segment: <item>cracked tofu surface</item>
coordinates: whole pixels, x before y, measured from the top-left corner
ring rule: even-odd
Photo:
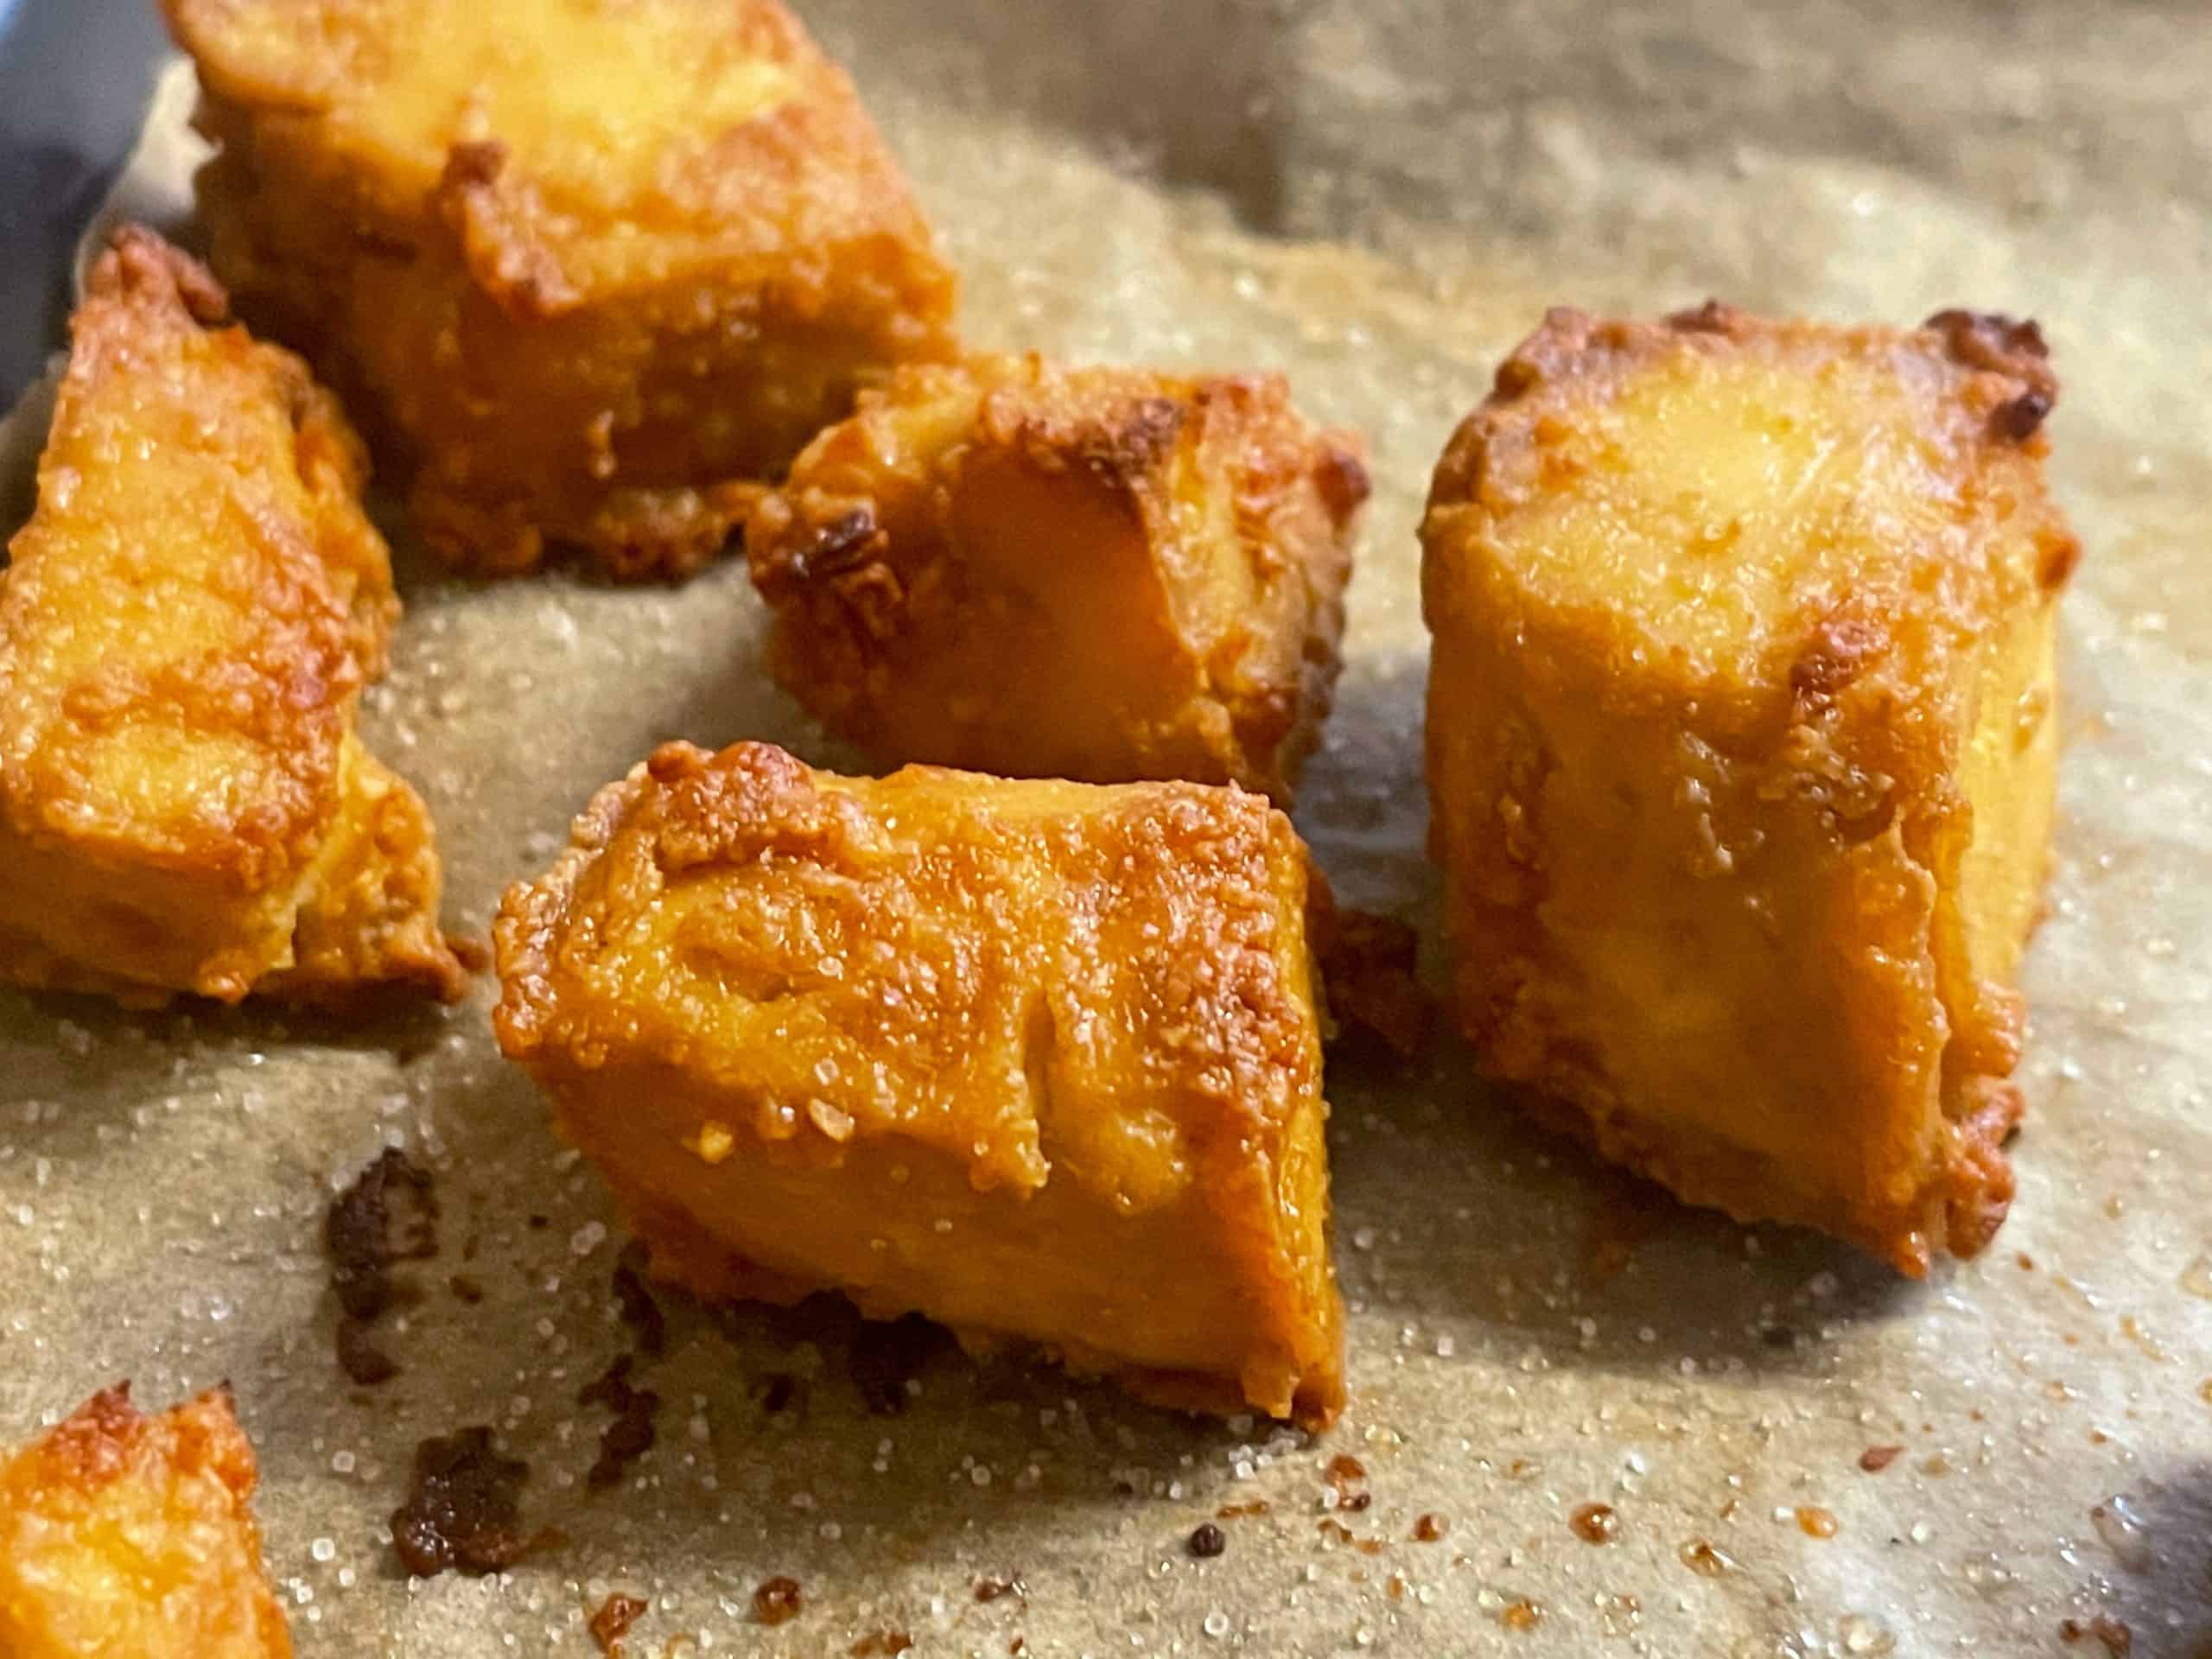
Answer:
[[[1316,429],[1298,416],[1280,376],[1185,378],[1136,369],[1064,367],[1033,357],[976,358],[956,366],[907,370],[806,448],[782,492],[763,499],[747,525],[747,550],[756,583],[777,614],[769,660],[779,683],[880,767],[918,761],[1008,775],[1112,783],[1157,778],[1242,785],[1287,804],[1333,696],[1355,519],[1369,489],[1357,438]]]
[[[0,1651],[12,1659],[288,1659],[293,1649],[281,1608],[264,1574],[259,1530],[250,1503],[258,1478],[253,1450],[235,1420],[228,1394],[214,1390],[154,1417],[138,1413],[124,1384],[96,1395],[54,1428],[11,1454],[0,1452]]]
[[[1528,1086],[1536,1108],[1694,1202],[1836,1231],[1914,1274],[1939,1250],[1971,1255],[1996,1230],[2013,1190],[2004,1141],[2020,1116],[2018,964],[2039,907],[2056,771],[2055,607],[2080,550],[2043,478],[2056,382],[2034,325],[1950,311],[1916,330],[1764,321],[1715,304],[1652,325],[1557,311],[1501,367],[1494,395],[1459,428],[1437,471],[1424,530],[1424,607],[1434,642],[1427,731],[1433,852],[1445,870],[1460,1016],[1494,1077]]]
[[[359,508],[364,454],[335,403],[296,358],[227,324],[223,293],[202,269],[148,232],[126,227],[92,269],[39,477],[38,503],[0,575],[0,976],[35,987],[102,991],[147,1004],[184,992],[232,1001],[255,990],[324,1001],[387,982],[455,998],[465,976],[437,925],[440,870],[427,812],[416,793],[364,747],[352,728],[361,684],[381,669],[397,612],[385,545]]]
[[[501,1046],[549,1090],[563,1129],[604,1172],[663,1274],[709,1297],[790,1300],[821,1287],[845,1291],[871,1317],[925,1313],[976,1344],[1027,1343],[1170,1403],[1327,1421],[1343,1400],[1342,1315],[1329,1259],[1319,1023],[1306,932],[1307,857],[1288,821],[1258,796],[1224,787],[1008,781],[916,766],[877,781],[816,772],[771,745],[741,744],[719,754],[672,744],[594,800],[550,873],[509,890],[498,927]]]
[[[903,176],[850,83],[778,0],[522,0],[463,6],[424,0],[163,0],[172,32],[199,67],[202,127],[220,148],[197,181],[213,266],[255,325],[303,351],[348,398],[397,475],[409,475],[417,527],[452,562],[486,574],[528,569],[555,543],[579,549],[616,576],[681,576],[721,552],[763,478],[779,474],[810,437],[899,363],[950,356],[954,283]]]

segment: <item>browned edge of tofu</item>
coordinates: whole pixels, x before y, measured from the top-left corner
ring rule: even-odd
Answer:
[[[1581,409],[1609,401],[1648,368],[1687,351],[1719,355],[1749,345],[1918,360],[1945,377],[1959,416],[1929,437],[1974,505],[2001,497],[1996,519],[2025,550],[2020,569],[1940,572],[1910,590],[1847,594],[1828,613],[1804,620],[1803,645],[1783,675],[1699,712],[1698,739],[1730,757],[1772,766],[1775,791],[1810,791],[1828,804],[1838,853],[1902,822],[1904,853],[1938,895],[1920,946],[1931,955],[1940,1003],[1936,1084],[1945,1128],[1938,1155],[1909,1198],[1880,1210],[1800,1196],[1777,1215],[1771,1166],[1719,1137],[1641,1118],[1590,1061],[1516,1020],[1515,961],[1541,957],[1536,908],[1546,901],[1541,832],[1520,818],[1472,832],[1487,850],[1455,872],[1442,823],[1433,820],[1433,840],[1452,887],[1462,1014],[1487,1069],[1537,1116],[1688,1198],[1745,1220],[1788,1219],[1843,1236],[1915,1277],[1927,1271],[1933,1247],[1966,1256],[1984,1248],[2002,1221],[2015,1189],[2005,1144],[2024,1108],[2011,1074],[2018,1056],[2024,1006],[2012,982],[2014,961],[2038,912],[2031,906],[1993,972],[1974,973],[1958,891],[1975,817],[1955,774],[1964,741],[1952,721],[1975,662],[2013,616],[2048,608],[2077,563],[2081,547],[2043,486],[2046,417],[2059,388],[2035,324],[1959,310],[1939,312],[1917,331],[1766,320],[1711,302],[1656,323],[1606,320],[1559,308],[1500,365],[1491,396],[1459,427],[1435,472],[1424,537],[1433,563],[1454,536],[1489,534],[1443,522],[1457,513],[1494,525],[1527,499],[1576,488],[1578,461],[1559,447]],[[1643,692],[1624,681],[1605,717],[1630,718]],[[1443,587],[1428,569],[1423,583],[1433,629],[1453,621],[1437,613]],[[1530,753],[1517,764],[1534,789],[1544,761]],[[1432,785],[1440,742],[1432,704]],[[1452,672],[1440,632],[1437,674]],[[2038,880],[2047,855],[2039,845],[2031,859]],[[1458,913],[1471,902],[1483,923]]]
[[[527,572],[565,549],[619,581],[679,581],[728,552],[760,485],[895,365],[952,354],[957,279],[852,81],[780,0],[648,0],[610,9],[566,0],[518,0],[478,11],[433,3],[362,7],[335,0],[161,0],[173,36],[196,63],[204,92],[197,124],[219,148],[194,181],[212,264],[255,325],[303,351],[349,401],[427,543],[455,568],[488,577]],[[434,63],[391,49],[380,30],[435,31]],[[656,49],[687,59],[641,77],[635,55]],[[594,87],[638,81],[621,105]],[[684,75],[711,61],[724,71],[691,86]],[[584,69],[569,59],[596,48],[607,58]]]
[[[0,1648],[12,1659],[80,1659],[127,1652],[130,1659],[288,1659],[294,1650],[281,1605],[264,1577],[260,1530],[250,1504],[259,1478],[253,1449],[235,1419],[228,1388],[216,1389],[158,1414],[142,1414],[130,1402],[127,1381],[99,1393],[41,1438],[0,1455]]]
[[[881,856],[849,800],[818,790],[809,770],[772,745],[741,744],[715,756],[685,743],[669,743],[624,780],[602,789],[575,823],[572,844],[545,875],[510,887],[494,933],[505,993],[493,1017],[503,1052],[548,1089],[563,1132],[581,1144],[598,1132],[591,1118],[643,1089],[662,1101],[725,1069],[694,1037],[673,1037],[629,998],[683,994],[651,969],[635,987],[580,986],[577,975],[596,969],[608,899],[583,889],[611,883],[626,906],[639,899],[639,880],[702,880],[723,858],[811,869],[815,861]],[[1305,1290],[1278,1282],[1290,1269],[1255,1237],[1249,1247],[1268,1253],[1267,1282],[1297,1300],[1267,1323],[1296,1350],[1245,1355],[1246,1376],[1129,1365],[1128,1357],[1059,1337],[1046,1341],[1016,1329],[949,1322],[964,1346],[979,1352],[1010,1345],[1038,1351],[1080,1373],[1108,1376],[1143,1400],[1224,1416],[1257,1406],[1316,1429],[1333,1420],[1344,1404],[1343,1312],[1327,1254],[1325,1163],[1315,1119],[1311,1147],[1286,1144],[1282,1154],[1297,1164],[1274,1175],[1321,1206],[1319,1298],[1306,1306]],[[871,1319],[933,1310],[815,1273],[793,1273],[749,1261],[688,1206],[594,1157],[633,1228],[651,1246],[656,1274],[706,1300],[792,1303],[823,1287],[849,1294]],[[721,1105],[732,1124],[720,1148],[686,1140],[688,1157],[720,1166],[738,1146],[799,1170],[867,1147],[869,1136],[913,1133],[893,1120],[855,1134],[851,1119],[831,1110],[816,1123],[837,1145],[807,1153],[808,1124],[800,1119],[797,1141],[746,1106],[742,1084]],[[970,1127],[947,1126],[974,1164],[959,1180],[983,1192],[1008,1183],[1038,1195],[1046,1172],[1034,1148],[1007,1142],[985,1104]],[[567,1096],[601,1075],[630,1079],[595,1106],[569,1112]],[[915,767],[902,777],[995,788],[1006,781]],[[639,836],[655,840],[660,878],[631,865]],[[1210,1133],[1199,1143],[1205,1160],[1228,1156],[1232,1143]],[[645,828],[632,821],[670,796],[669,821]],[[1309,1059],[1319,1079],[1318,1029]],[[1200,1198],[1211,1191],[1199,1171]]]
[[[124,224],[90,269],[40,474],[39,502],[0,572],[0,870],[12,873],[14,905],[0,896],[0,976],[35,988],[93,992],[151,1007],[182,992],[233,1001],[252,991],[334,1006],[394,989],[458,1001],[468,976],[437,920],[442,875],[426,808],[414,791],[368,753],[353,731],[362,684],[382,672],[398,609],[384,543],[360,508],[367,457],[340,407],[296,357],[232,323],[225,291],[199,264],[143,227]]]
[[[769,665],[784,688],[882,768],[914,761],[1016,777],[1059,776],[1096,783],[1173,779],[1257,789],[1287,807],[1332,703],[1357,518],[1370,491],[1359,437],[1306,423],[1280,374],[1191,375],[1134,368],[1064,365],[1033,354],[902,369],[850,419],[820,434],[747,523],[747,552],[755,583],[776,614]]]

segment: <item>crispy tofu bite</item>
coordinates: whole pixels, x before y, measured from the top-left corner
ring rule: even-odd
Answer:
[[[791,1300],[823,1286],[844,1291],[872,1318],[923,1312],[975,1344],[1024,1341],[1168,1403],[1327,1421],[1343,1402],[1342,1318],[1329,1256],[1319,1027],[1306,936],[1307,858],[1288,820],[1258,797],[1225,787],[1017,782],[917,767],[877,782],[814,772],[775,747],[743,743],[715,755],[677,743],[602,792],[577,822],[572,848],[546,876],[510,889],[498,928],[501,1046],[550,1090],[563,1130],[605,1173],[663,1275],[708,1297]]]
[[[1020,777],[1062,777],[1099,783],[1176,779],[1262,790],[1285,806],[1327,713],[1336,677],[1353,520],[1369,490],[1357,439],[1314,430],[1294,412],[1280,376],[1187,378],[1136,370],[1058,367],[1031,356],[908,370],[806,448],[781,493],[765,498],[749,521],[747,545],[755,582],[777,614],[770,660],[779,680],[822,720],[886,767],[913,760]]]
[[[143,1416],[130,1404],[128,1383],[102,1392],[42,1437],[10,1454],[0,1452],[0,1651],[12,1659],[288,1659],[293,1649],[281,1609],[264,1575],[260,1533],[249,1503],[258,1479],[253,1450],[235,1420],[226,1391],[212,1391],[158,1416]]]
[[[143,1004],[186,992],[232,1001],[255,990],[325,1001],[388,983],[457,998],[466,976],[437,924],[441,870],[423,801],[364,747],[352,728],[363,679],[380,671],[397,609],[385,544],[360,511],[365,457],[336,404],[293,356],[226,325],[224,294],[202,269],[146,231],[126,227],[92,269],[39,477],[38,504],[0,575],[0,977],[29,986],[106,992]]]
[[[1916,331],[1761,321],[1717,305],[1650,326],[1557,311],[1502,365],[1493,396],[1459,428],[1438,469],[1424,529],[1424,610],[1434,639],[1427,738],[1433,851],[1445,869],[1461,1016],[1495,1076],[1526,1085],[1601,1150],[1700,1204],[1830,1230],[1917,1275],[1937,1249],[1971,1255],[1992,1236],[2013,1192],[2003,1143],[2022,1109],[2012,1084],[2023,1016],[2013,983],[2045,872],[2057,748],[2053,650],[2056,605],[2079,549],[2044,486],[2043,423],[2057,388],[2034,325],[1950,311]]]
[[[371,423],[370,433],[410,471],[417,525],[454,563],[491,574],[535,567],[549,542],[580,547],[616,576],[682,575],[721,551],[753,493],[742,481],[779,473],[808,439],[897,363],[949,355],[954,286],[901,174],[843,74],[777,0],[508,0],[498,4],[418,0],[162,0],[172,29],[200,72],[203,129],[220,149],[198,180],[213,265],[255,323],[308,353]]]

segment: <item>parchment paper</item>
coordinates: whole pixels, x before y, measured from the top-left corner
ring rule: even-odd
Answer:
[[[1429,922],[1418,734],[1423,664],[1412,529],[1434,454],[1503,353],[1551,301],[1654,312],[1717,294],[1751,307],[1910,321],[1950,302],[2037,315],[2063,374],[2055,474],[2089,551],[2066,611],[2068,754],[2051,909],[2026,971],[2035,1014],[2013,1218],[1986,1256],[1915,1287],[1825,1241],[1675,1211],[1502,1114],[1448,1042],[1416,1071],[1334,1066],[1332,1140],[1356,1402],[1321,1443],[1247,1422],[1205,1427],[1044,1372],[935,1358],[901,1416],[870,1415],[848,1376],[842,1330],[671,1306],[658,1444],[616,1492],[584,1491],[605,1411],[575,1396],[627,1342],[608,1292],[619,1238],[593,1176],[550,1138],[538,1100],[493,1054],[483,1004],[363,1029],[250,1009],[131,1017],[87,1001],[0,995],[0,1430],[22,1433],[122,1375],[152,1404],[228,1377],[263,1457],[269,1558],[307,1655],[590,1653],[586,1616],[614,1588],[650,1599],[629,1649],[831,1656],[897,1631],[921,1655],[1052,1654],[2063,1654],[2062,1620],[2124,1620],[2136,1656],[2196,1655],[2212,1636],[2212,27],[2192,4],[1608,4],[1605,0],[1118,0],[1115,4],[817,0],[803,10],[853,66],[967,274],[966,323],[979,342],[1089,357],[1287,368],[1311,412],[1367,430],[1379,487],[1352,595],[1351,669],[1300,818],[1348,898]],[[544,862],[579,804],[661,739],[765,737],[843,760],[765,679],[759,607],[735,565],[675,591],[613,592],[562,575],[483,588],[444,580],[401,545],[409,615],[366,725],[439,816],[455,922],[481,928],[505,880]],[[439,1170],[445,1250],[390,1346],[403,1375],[362,1391],[338,1374],[318,1224],[330,1192],[389,1140]],[[404,1581],[385,1533],[419,1437],[489,1421],[534,1468],[527,1512],[565,1541],[504,1577]],[[188,156],[175,80],[124,194],[175,220]],[[772,1573],[799,1581],[804,1611],[772,1630],[753,1620],[751,1591]],[[1322,1466],[1345,1452],[1366,1466],[1370,1508],[1338,1510]],[[1223,1507],[1266,1504],[1224,1520],[1225,1554],[1193,1560],[1184,1539]],[[1617,1541],[1582,1542],[1568,1516],[1589,1501],[1614,1507]],[[770,1416],[758,1394],[769,1373],[797,1376],[800,1403]],[[481,1305],[446,1294],[466,1256]]]

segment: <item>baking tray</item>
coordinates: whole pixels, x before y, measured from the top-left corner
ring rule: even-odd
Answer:
[[[2013,1217],[1985,1256],[1913,1285],[1823,1239],[1680,1211],[1512,1118],[1448,1040],[1413,1067],[1341,1058],[1330,1073],[1339,1262],[1351,1308],[1352,1408],[1320,1440],[1249,1421],[1202,1424],[1043,1371],[921,1347],[890,1372],[835,1314],[713,1313],[669,1297],[658,1443],[612,1491],[586,1484],[608,1414],[576,1394],[634,1341],[610,1287],[623,1240],[601,1192],[490,1045],[485,1002],[364,1027],[251,1008],[129,1015],[92,1001],[0,994],[0,1427],[20,1433],[124,1375],[150,1403],[229,1378],[262,1455],[269,1562],[307,1655],[590,1654],[587,1618],[615,1589],[648,1599],[629,1651],[839,1656],[903,1634],[923,1656],[1183,1654],[2096,1654],[2123,1623],[2135,1654],[2191,1656],[2212,1637],[2212,349],[2205,304],[2212,264],[2212,32],[2192,5],[1446,3],[1445,0],[816,1],[801,8],[855,70],[966,275],[965,324],[978,343],[1092,358],[1287,369],[1311,413],[1366,430],[1378,486],[1352,594],[1347,680],[1298,817],[1347,899],[1432,925],[1435,894],[1422,855],[1415,516],[1433,459],[1503,352],[1551,302],[1654,313],[1716,294],[1751,307],[1910,321],[1953,302],[2037,315],[2063,376],[2053,473],[2088,550],[2065,613],[2067,756],[2050,910],[2025,974],[2034,1013]],[[408,616],[365,725],[439,816],[454,923],[482,929],[505,880],[543,865],[586,796],[664,738],[772,738],[823,762],[847,760],[765,678],[760,608],[736,565],[674,590],[616,591],[569,575],[480,587],[440,575],[399,537]],[[387,1342],[401,1375],[371,1390],[340,1376],[320,1222],[332,1191],[390,1142],[436,1168],[443,1248]],[[405,1580],[385,1532],[420,1438],[486,1422],[532,1468],[525,1512],[560,1540],[504,1576]],[[0,74],[22,74],[25,16],[43,16],[45,97],[150,71],[103,43],[127,6],[21,3],[0,35]],[[180,216],[188,89],[172,76],[122,188],[141,213]],[[67,259],[35,238],[8,247],[9,280],[51,292]],[[764,1627],[751,1599],[772,1574],[798,1581],[799,1617]],[[30,304],[0,308],[14,362],[52,340]],[[1591,1502],[1614,1509],[1613,1541],[1586,1543],[1570,1522]],[[1225,1554],[1194,1560],[1184,1541],[1224,1510]],[[91,125],[70,140],[93,177],[116,158]]]

